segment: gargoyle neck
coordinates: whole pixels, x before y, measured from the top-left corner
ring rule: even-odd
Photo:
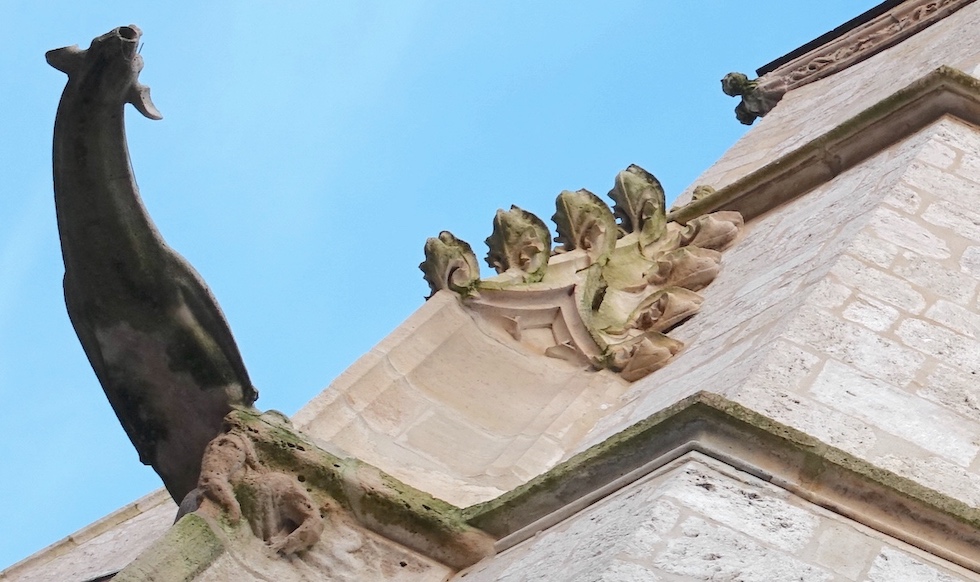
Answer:
[[[70,82],[60,102],[56,118],[53,145],[53,168],[57,218],[67,273],[82,268],[79,262],[85,260],[84,271],[98,271],[96,261],[140,267],[153,260],[162,240],[143,206],[131,165],[125,132],[124,103],[106,104],[77,93]]]

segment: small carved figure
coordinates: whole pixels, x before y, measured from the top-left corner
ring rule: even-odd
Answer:
[[[144,63],[137,50],[141,33],[135,26],[121,26],[95,39],[86,51],[73,46],[48,51],[47,62],[69,76],[56,115],[53,150],[55,205],[65,267],[64,290],[68,313],[82,346],[116,414],[144,464],[152,465],[175,500],[180,502],[198,481],[201,459],[207,444],[222,431],[222,420],[234,405],[250,406],[257,397],[225,318],[205,283],[192,267],[164,242],[142,204],[130,162],[124,126],[124,105],[129,103],[150,120],[162,118],[150,99],[150,90],[137,80]]]
[[[736,118],[743,124],[751,125],[756,118],[765,116],[781,99],[785,91],[764,90],[759,84],[757,80],[749,80],[745,74],[736,72],[728,73],[721,81],[723,92],[729,96],[741,96],[742,100],[735,109]]]
[[[290,555],[309,549],[320,539],[324,526],[319,510],[305,490],[292,478],[286,474],[268,470],[260,464],[250,440],[242,435],[232,432],[218,436],[208,446],[204,454],[198,488],[201,497],[212,502],[225,512],[231,523],[238,523],[243,515],[247,518],[253,533],[280,554]]]

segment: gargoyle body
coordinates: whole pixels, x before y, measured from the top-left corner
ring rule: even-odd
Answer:
[[[130,163],[124,125],[124,105],[131,102],[145,117],[160,119],[146,88],[137,79],[144,63],[136,50],[141,32],[134,26],[120,27],[95,39],[86,51],[74,46],[48,51],[47,62],[68,75],[55,122],[53,157],[56,210],[65,268],[64,289],[68,313],[81,344],[117,416],[144,464],[151,464],[177,502],[197,485],[204,448],[222,429],[222,420],[234,405],[250,406],[257,397],[225,318],[203,280],[187,262],[164,242],[143,206]]]

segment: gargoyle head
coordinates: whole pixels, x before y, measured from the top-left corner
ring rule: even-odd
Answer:
[[[67,74],[70,79],[65,93],[76,92],[92,107],[117,107],[127,102],[132,103],[140,113],[151,119],[162,119],[161,115],[150,99],[150,89],[138,81],[138,76],[143,67],[143,59],[138,53],[139,39],[142,33],[134,24],[117,28],[94,39],[88,49],[83,50],[74,45],[48,51],[45,56],[50,65]]]

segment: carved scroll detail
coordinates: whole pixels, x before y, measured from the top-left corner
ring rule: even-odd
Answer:
[[[595,260],[608,254],[615,246],[617,232],[614,215],[606,205],[595,194],[583,189],[575,192],[563,191],[556,200],[557,211],[553,218],[556,224],[558,235],[554,240],[562,245],[557,252],[565,252],[577,249],[583,249]]]
[[[782,98],[787,92],[836,73],[868,58],[900,42],[973,2],[973,0],[908,0],[813,50],[753,80],[741,73],[731,73],[722,80],[723,90],[728,96],[741,96],[742,100],[735,110],[737,119],[744,124],[752,124],[756,118],[765,116]]]
[[[457,238],[448,231],[443,231],[436,237],[427,239],[425,246],[425,260],[419,266],[433,294],[442,289],[446,289],[464,296],[468,295],[479,278],[479,268],[476,257],[468,243]]]
[[[489,248],[487,263],[499,273],[514,271],[520,273],[521,279],[527,282],[538,282],[543,278],[551,250],[549,230],[543,221],[535,215],[512,205],[510,211],[498,210],[493,223],[493,234],[485,240]]]
[[[698,292],[710,284],[720,271],[721,252],[735,241],[744,223],[738,212],[719,212],[701,216],[683,225],[667,222],[663,188],[654,176],[634,164],[619,174],[609,195],[615,203],[613,210],[588,190],[564,191],[556,199],[557,240],[561,245],[549,259],[545,251],[548,232],[538,217],[516,207],[496,213],[493,233],[486,241],[491,250],[486,260],[502,275],[488,280],[473,279],[473,269],[453,287],[448,265],[464,262],[460,257],[471,253],[469,246],[446,232],[426,243],[426,262],[421,266],[434,292],[445,288],[456,292],[473,311],[530,350],[579,365],[613,370],[631,382],[665,365],[684,345],[665,334],[699,311],[703,300]]]
[[[665,196],[662,186],[655,177],[638,166],[632,165],[617,176],[614,186],[609,195],[614,202],[614,216],[620,220],[621,233],[640,232],[642,237],[650,241],[658,239],[665,233],[666,225]]]

